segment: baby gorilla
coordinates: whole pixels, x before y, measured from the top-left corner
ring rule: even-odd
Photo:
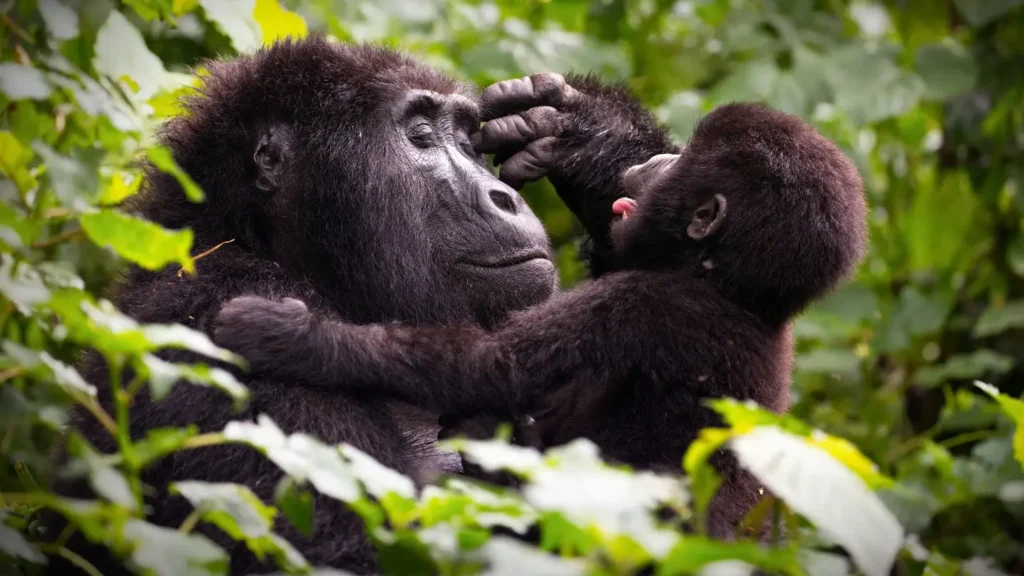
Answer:
[[[755,401],[775,411],[787,410],[790,379],[789,320],[848,276],[862,258],[866,241],[866,210],[861,181],[852,163],[831,143],[798,118],[757,105],[736,104],[719,107],[701,121],[680,155],[661,155],[625,173],[622,184],[629,197],[614,203],[613,211],[622,216],[610,225],[615,257],[611,271],[577,288],[515,315],[491,332],[469,324],[439,326],[353,325],[310,313],[302,302],[243,297],[227,303],[217,319],[216,341],[246,357],[254,370],[315,385],[343,387],[347,392],[393,397],[447,414],[502,413],[515,422],[532,415],[531,443],[547,448],[583,436],[595,442],[607,458],[640,468],[678,472],[684,452],[702,428],[721,424],[716,415],[701,404],[703,399],[724,396]],[[726,537],[757,498],[757,484],[725,456],[716,461],[726,479],[708,520],[712,534]],[[310,366],[320,367],[311,382]]]

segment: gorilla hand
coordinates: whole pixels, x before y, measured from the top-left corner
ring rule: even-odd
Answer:
[[[214,322],[213,340],[220,346],[228,349],[246,359],[251,373],[262,375],[287,375],[288,367],[295,365],[294,361],[302,359],[293,357],[302,352],[295,347],[301,345],[312,326],[313,316],[302,301],[288,298],[280,302],[254,296],[235,297],[223,305]]]
[[[636,99],[621,87],[605,86],[593,77],[570,76],[568,80],[556,73],[545,73],[496,83],[485,89],[482,97],[485,123],[473,142],[480,153],[493,153],[495,163],[501,165],[499,178],[517,189],[529,181],[549,177],[561,198],[595,239],[606,239],[612,216],[611,203],[628,193],[623,186],[622,175],[632,166],[643,164],[656,155],[678,153],[678,147],[672,145],[666,133]]]

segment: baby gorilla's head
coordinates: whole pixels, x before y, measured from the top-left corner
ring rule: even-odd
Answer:
[[[615,202],[612,210],[623,217],[612,224],[612,238],[623,267],[687,270],[711,282],[721,294],[773,322],[786,320],[850,275],[862,258],[866,247],[866,207],[861,179],[849,159],[829,141],[797,117],[754,104],[733,104],[719,107],[699,122],[689,143],[679,155],[661,155],[624,173],[622,182],[629,197]]]

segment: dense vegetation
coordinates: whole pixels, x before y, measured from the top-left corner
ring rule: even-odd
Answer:
[[[210,522],[296,573],[310,568],[270,529],[276,514],[308,528],[310,486],[356,508],[375,537],[385,573],[630,574],[653,562],[659,574],[694,574],[712,563],[718,574],[744,573],[747,564],[786,574],[887,574],[892,561],[900,574],[1024,574],[1024,401],[1024,242],[1024,3],[1019,0],[374,0],[237,0],[5,0],[0,8],[0,484],[0,573],[33,574],[49,554],[76,558],[57,541],[39,545],[33,516],[44,506],[71,518],[74,529],[113,548],[145,574],[217,574],[225,571],[225,553],[191,529]],[[680,465],[688,479],[655,477],[603,466],[586,441],[541,455],[496,442],[459,444],[468,456],[487,466],[507,466],[529,480],[522,493],[499,493],[461,480],[416,493],[410,482],[348,447],[336,449],[303,437],[283,435],[270,421],[233,424],[222,433],[198,435],[191,429],[155,429],[143,439],[127,436],[131,395],[147,384],[158,397],[179,379],[219,388],[244,403],[247,391],[223,371],[163,363],[150,353],[168,346],[231,360],[203,336],[179,326],[137,325],[101,298],[103,287],[126,261],[153,269],[171,265],[192,272],[191,232],[165,230],[119,211],[117,206],[138,189],[140,156],[179,178],[192,201],[204,195],[153,140],[154,126],[177,111],[175,99],[201,80],[189,73],[202,59],[249,51],[282,36],[322,30],[342,41],[385,41],[478,86],[532,72],[579,70],[623,80],[684,140],[699,115],[728,100],[758,100],[805,117],[844,148],[862,170],[872,203],[870,255],[854,282],[799,319],[793,416],[781,418],[727,400],[716,403],[729,427],[706,432]],[[140,470],[164,454],[218,442],[248,442],[290,473],[275,502],[260,502],[243,487],[180,481],[177,488],[197,509],[179,531],[148,525],[141,510]],[[787,539],[771,547],[715,543],[656,522],[649,511],[661,502],[699,521],[716,480],[704,456],[725,444],[777,495],[751,514],[785,526]],[[44,490],[54,473],[49,455],[73,402],[88,408],[119,439],[119,454],[99,454],[71,430],[69,448],[103,500],[65,501]],[[580,279],[575,244],[579,229],[546,181],[530,186],[526,196],[555,239],[564,286]],[[105,413],[73,366],[79,349],[95,347],[114,368],[132,367],[141,376],[118,395],[116,413]],[[537,521],[547,554],[489,532],[496,524],[518,529]]]

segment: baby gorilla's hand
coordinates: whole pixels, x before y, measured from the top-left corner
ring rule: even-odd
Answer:
[[[312,315],[302,301],[288,298],[280,302],[254,296],[246,296],[233,299],[224,304],[215,320],[213,338],[217,344],[245,358],[248,362],[252,373],[285,375],[289,367],[293,365],[294,356],[301,353],[301,337],[310,327]]]

